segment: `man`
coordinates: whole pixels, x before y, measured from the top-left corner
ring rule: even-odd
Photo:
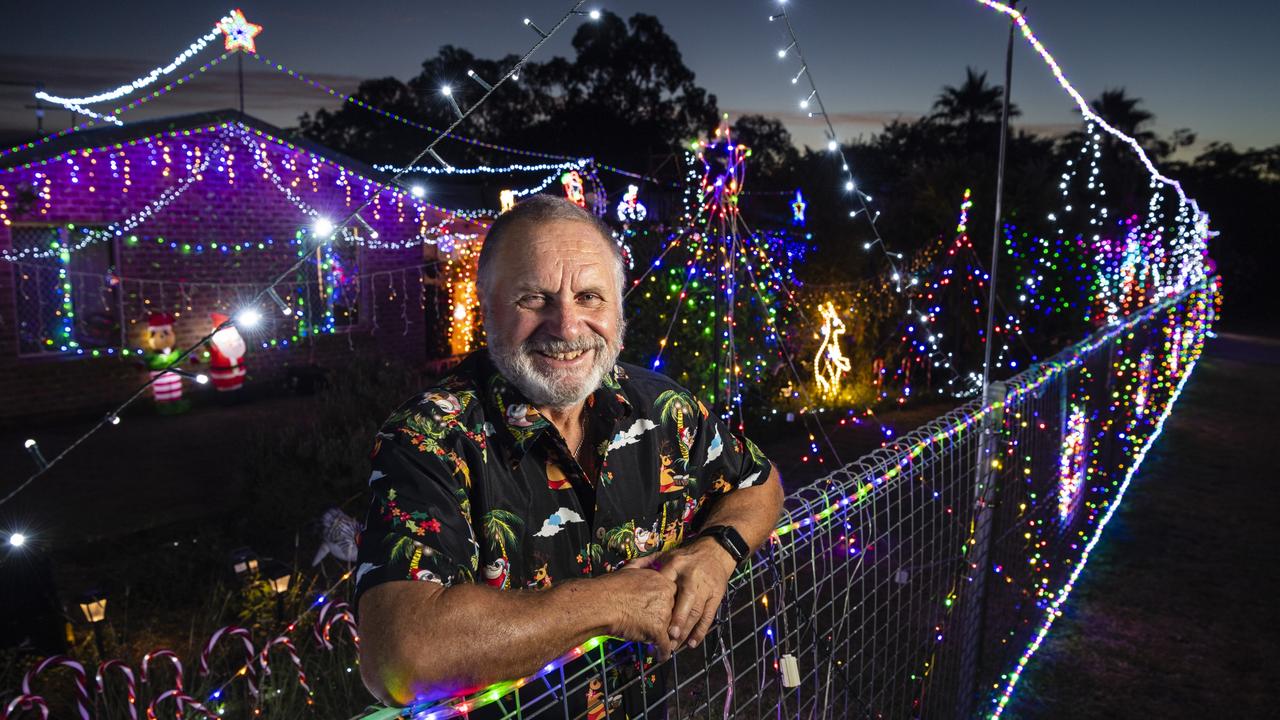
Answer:
[[[736,564],[768,538],[781,512],[782,490],[776,470],[750,442],[735,435],[688,392],[661,375],[616,363],[624,333],[622,257],[606,227],[590,214],[563,200],[539,194],[504,214],[491,226],[479,259],[478,283],[489,348],[470,355],[450,376],[394,413],[378,434],[373,454],[372,503],[361,539],[356,580],[362,675],[371,692],[387,703],[399,705],[471,692],[494,682],[527,676],[590,637],[605,635],[654,645],[659,657],[703,642]],[[690,527],[702,528],[697,538],[685,538]]]

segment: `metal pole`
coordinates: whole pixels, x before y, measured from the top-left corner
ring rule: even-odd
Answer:
[[[966,557],[968,567],[966,596],[962,601],[960,634],[961,664],[956,699],[956,718],[970,718],[976,716],[980,694],[982,653],[985,633],[986,582],[990,564],[990,547],[993,534],[993,506],[996,499],[998,435],[1003,424],[1004,409],[1002,405],[990,412],[982,421],[977,466],[973,470],[976,476],[973,494],[973,538]],[[984,408],[990,408],[1005,400],[1007,388],[1004,382],[995,382],[988,386],[984,395]]]
[[[243,51],[237,51],[237,58],[238,89],[239,93],[239,110],[242,115],[244,114],[244,86],[243,63]],[[1006,104],[1007,102],[1007,89],[1006,91]]]
[[[989,282],[987,322],[984,339],[985,349],[983,371],[983,383],[984,393],[990,382],[993,346],[994,321],[997,273],[1000,250],[1000,237],[1006,156],[1006,149],[1009,125],[1013,43],[1016,24],[1011,19],[1006,55],[998,162],[992,249]],[[1011,8],[1016,8],[1017,0],[1012,0],[1009,4]]]

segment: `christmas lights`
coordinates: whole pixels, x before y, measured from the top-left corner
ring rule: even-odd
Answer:
[[[73,106],[89,105],[118,99],[149,86],[165,76],[170,74],[201,51],[222,32],[221,25],[224,19],[209,32],[194,41],[168,64],[154,69],[145,75],[111,90],[80,97],[59,97],[43,91],[35,92],[35,97],[39,100],[59,105],[82,113],[87,112],[82,109],[78,110]]]
[[[845,331],[845,326],[831,301],[819,307],[823,322],[820,332],[822,341],[814,357],[814,376],[819,386],[821,395],[829,396],[839,393],[841,376],[851,369],[851,361],[843,355],[840,343],[840,337]]]
[[[647,215],[647,208],[638,201],[638,193],[639,189],[637,185],[628,185],[628,189],[617,206],[616,213],[619,221],[626,223],[636,223],[643,222]]]
[[[880,213],[872,213],[867,204],[871,197],[857,188],[843,146],[837,141],[838,135],[827,112],[813,74],[805,58],[785,5],[785,0],[779,0],[783,10],[769,17],[769,21],[782,20],[790,44],[777,52],[778,59],[786,59],[793,49],[800,67],[790,84],[796,85],[803,76],[808,82],[810,92],[800,103],[801,109],[808,110],[808,117],[820,116],[825,124],[828,137],[827,150],[839,156],[845,192],[851,195],[860,206],[849,212],[849,218],[854,219],[860,215],[866,217],[874,240],[864,243],[864,249],[869,250],[877,246],[881,248],[888,263],[897,289],[901,291],[900,275],[895,260],[902,258],[900,254],[890,251],[883,238],[876,223]],[[809,108],[815,103],[817,107],[816,112]]]
[[[263,30],[262,26],[249,22],[241,11],[237,9],[232,11],[218,23],[218,28],[224,35],[225,50],[229,52],[240,50],[250,53],[256,53],[255,38]]]

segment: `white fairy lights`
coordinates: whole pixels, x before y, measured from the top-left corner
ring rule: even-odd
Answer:
[[[859,206],[849,212],[850,220],[865,214],[874,239],[863,244],[863,249],[869,251],[877,245],[881,247],[890,266],[892,279],[898,292],[903,290],[902,275],[899,271],[895,260],[901,258],[900,254],[889,250],[875,223],[880,213],[872,213],[867,206],[870,196],[859,190],[849,168],[849,164],[834,127],[828,115],[820,93],[803,53],[785,6],[785,0],[780,0],[781,11],[769,17],[770,22],[781,20],[785,27],[789,41],[787,46],[777,51],[777,58],[785,59],[793,53],[800,64],[799,70],[791,80],[791,84],[797,85],[802,77],[808,81],[810,93],[799,102],[801,109],[806,110],[810,118],[820,116],[826,126],[828,139],[826,147],[828,151],[839,156],[845,192],[852,194]]]

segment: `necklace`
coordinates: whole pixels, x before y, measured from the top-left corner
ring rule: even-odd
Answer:
[[[580,437],[576,445],[573,449],[572,455],[576,459],[583,444],[586,438],[586,410],[584,408],[580,415]]]

